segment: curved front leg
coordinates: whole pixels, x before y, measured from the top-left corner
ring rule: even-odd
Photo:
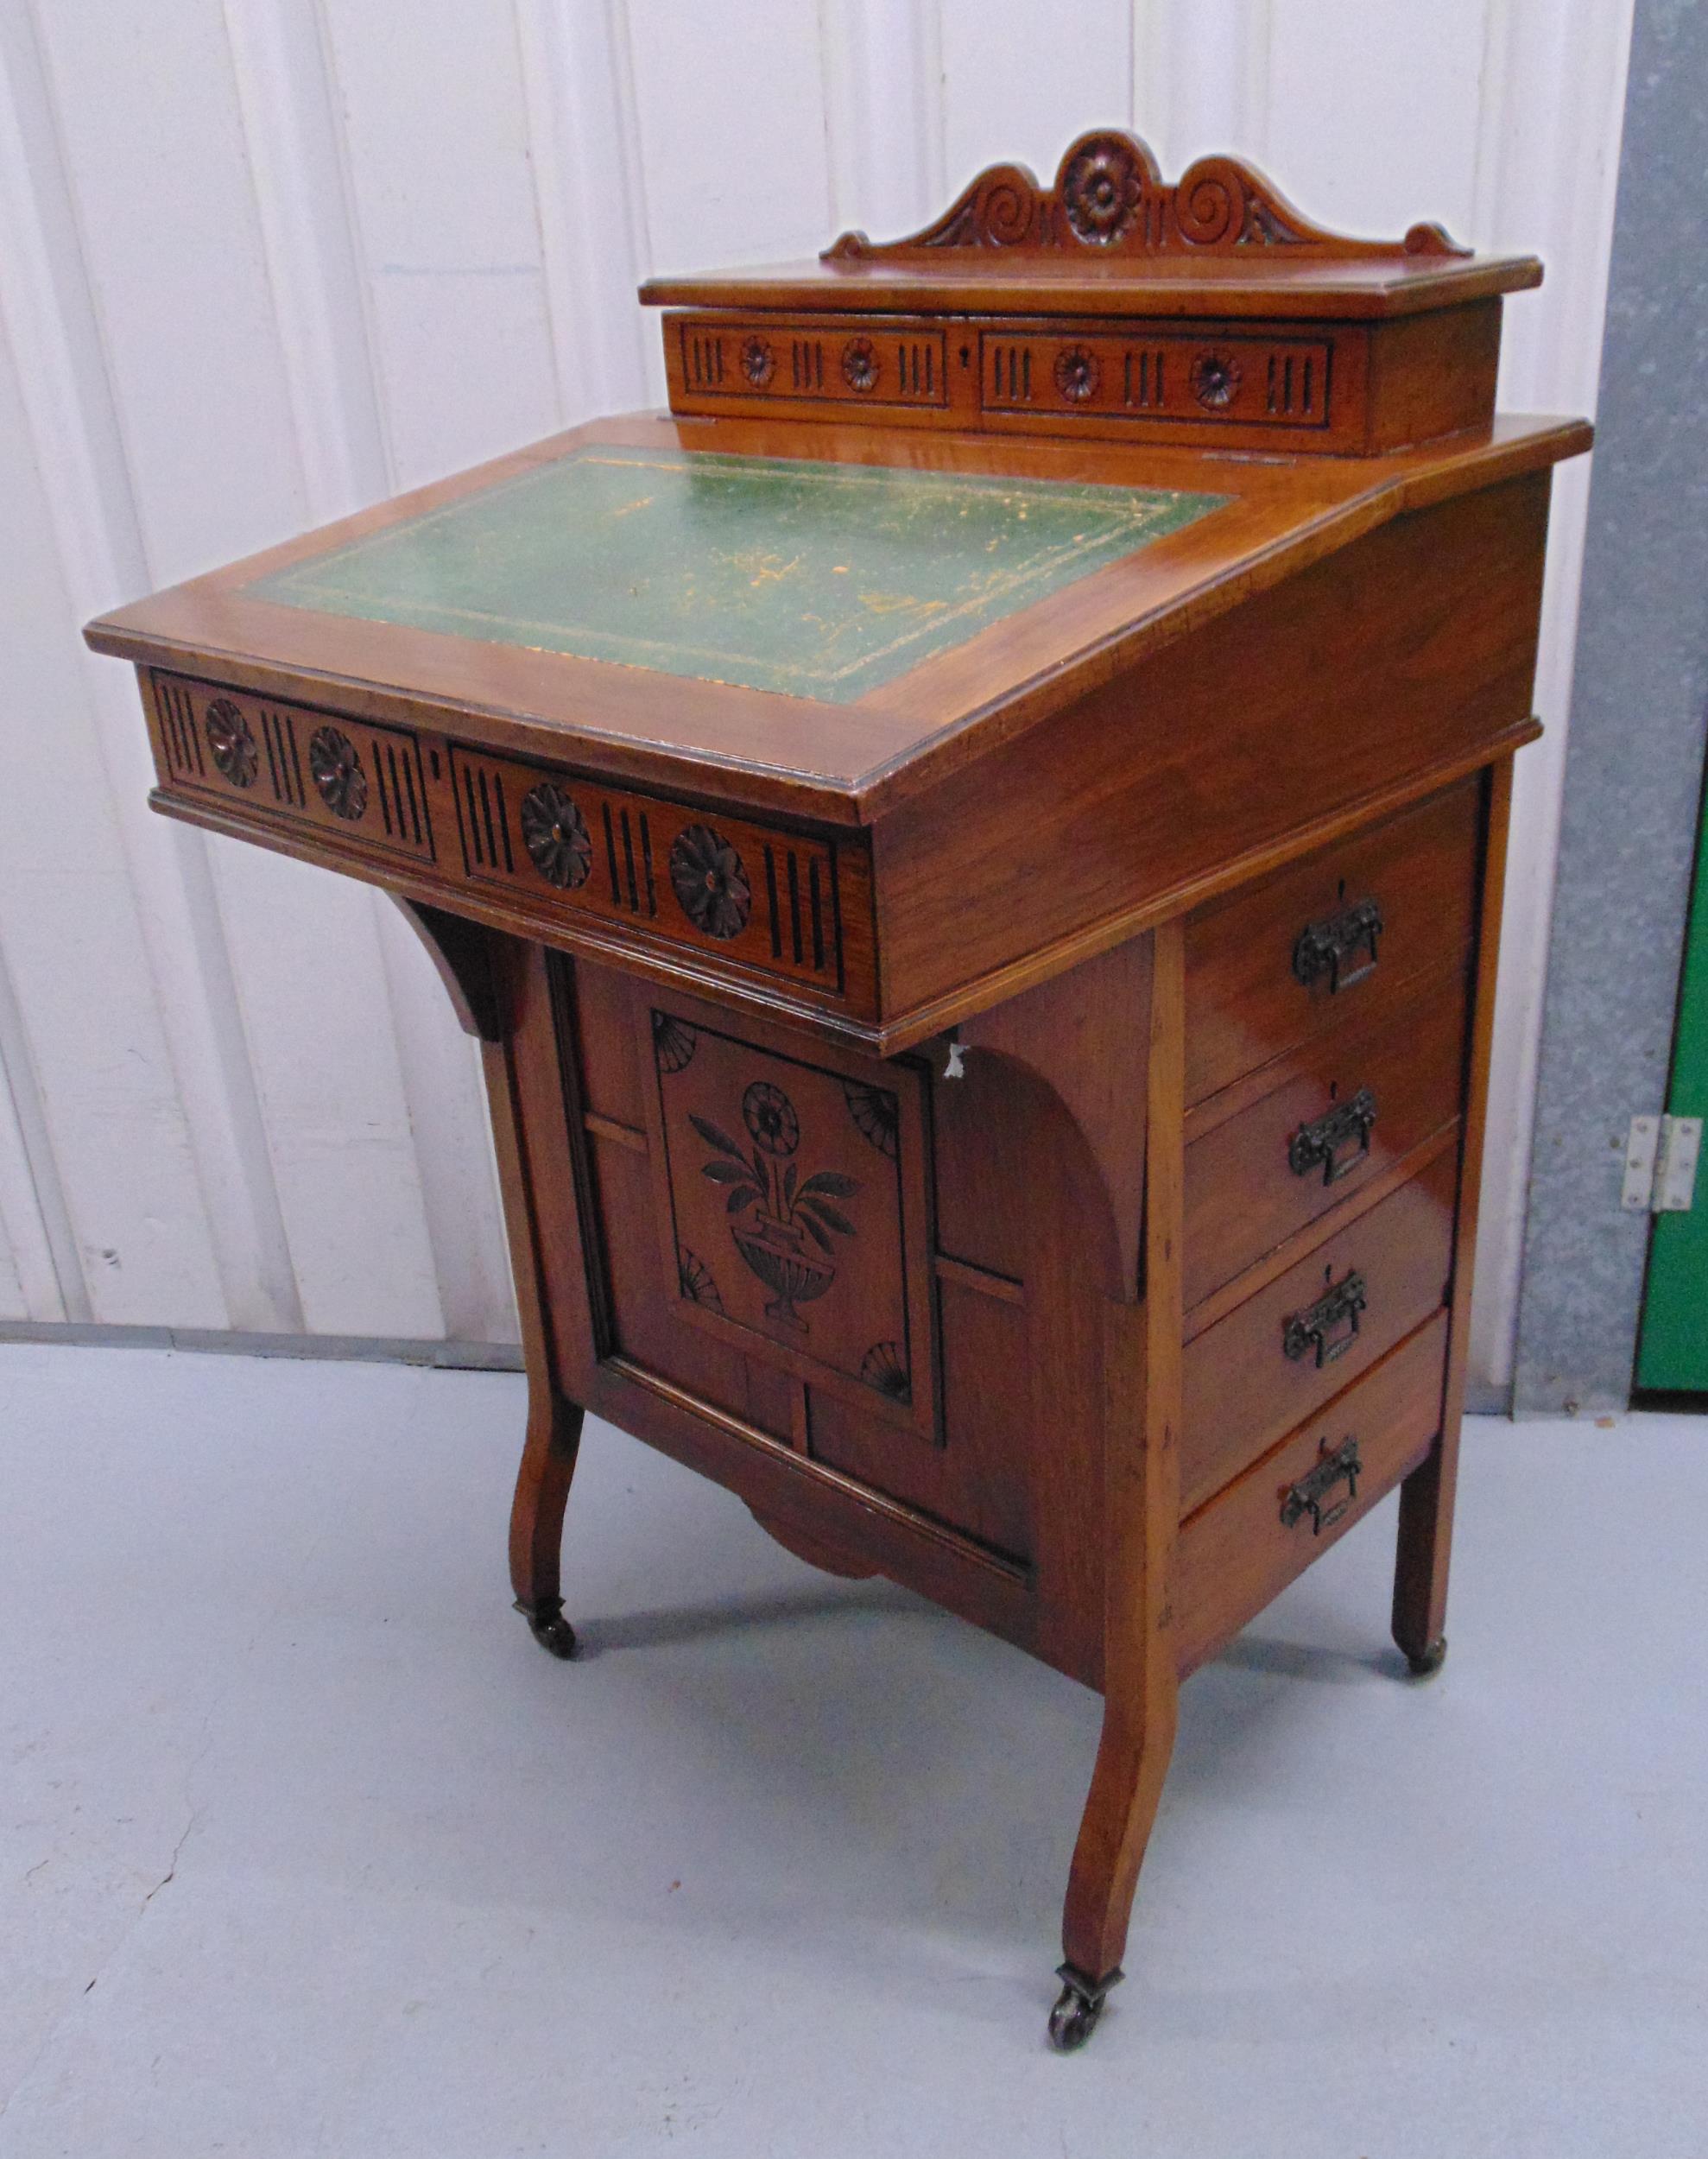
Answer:
[[[547,1378],[537,1383],[530,1372],[530,1407],[528,1432],[513,1504],[509,1542],[510,1574],[517,1610],[526,1617],[536,1640],[553,1655],[566,1659],[574,1654],[576,1637],[562,1613],[560,1558],[563,1523],[578,1451],[584,1414],[582,1408],[557,1394]]]

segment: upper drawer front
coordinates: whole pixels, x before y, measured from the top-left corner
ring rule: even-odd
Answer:
[[[1461,973],[1379,1034],[1335,1032],[1301,1054],[1271,1092],[1190,1143],[1186,1152],[1185,1295],[1188,1309],[1319,1216],[1361,1192],[1458,1114],[1468,985]]]
[[[1459,1150],[1450,1140],[1427,1169],[1341,1230],[1188,1343],[1185,1354],[1181,1461],[1181,1512],[1190,1513],[1284,1434],[1366,1371],[1434,1312],[1445,1298],[1450,1274]]]
[[[902,320],[844,319],[787,320],[762,316],[750,320],[690,316],[677,321],[673,386],[679,384],[684,399],[713,408],[731,400],[762,403],[799,401],[849,408],[943,408],[948,402],[948,358],[942,330]]]
[[[1375,1023],[1399,1007],[1419,977],[1449,963],[1467,950],[1473,929],[1480,824],[1478,782],[1471,780],[1381,826],[1365,829],[1191,919],[1186,930],[1187,1099],[1195,1103],[1338,1023]]]
[[[704,940],[748,965],[839,990],[841,955],[836,852],[826,840],[769,832],[739,820],[617,789],[577,775],[453,744],[449,750],[464,871],[470,880],[674,937]]]
[[[407,862],[453,907],[459,889],[500,900],[545,932],[575,921],[621,930],[638,946],[657,941],[797,985],[866,1013],[873,1000],[869,863],[858,844],[759,825],[743,818],[610,785],[574,769],[497,755],[434,732],[377,724],[148,670],[157,762],[164,788],[275,828],[283,825],[390,864]]]
[[[1207,334],[1168,336],[1147,325],[1136,334],[1100,334],[1094,329],[1020,332],[1002,327],[980,332],[982,404],[986,413],[1048,412],[1065,420],[1240,423],[1256,427],[1326,429],[1330,415],[1330,345],[1326,339],[1275,338],[1213,326]]]
[[[297,706],[155,672],[151,674],[158,761],[166,783],[205,794],[234,807],[260,810],[336,834],[386,855],[433,863],[437,856],[429,790],[419,737],[413,731]]]
[[[1187,1521],[1180,1534],[1175,1610],[1183,1615],[1179,1646],[1180,1671],[1189,1672],[1249,1621],[1421,1459],[1440,1428],[1447,1331],[1446,1314],[1436,1317]]]

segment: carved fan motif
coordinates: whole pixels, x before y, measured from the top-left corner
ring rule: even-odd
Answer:
[[[311,773],[322,800],[335,815],[350,821],[359,820],[366,809],[369,787],[355,746],[341,729],[328,725],[319,729],[310,740],[309,757]]]
[[[685,830],[672,845],[669,859],[671,883],[677,898],[691,922],[706,934],[723,940],[737,936],[746,925],[751,909],[751,891],[737,851],[711,827],[698,824]]]
[[[592,858],[591,844],[583,816],[572,800],[551,782],[544,782],[531,788],[522,801],[519,815],[524,846],[536,871],[553,885],[562,890],[579,890],[590,874]]]
[[[911,1379],[899,1345],[893,1340],[879,1342],[866,1352],[861,1365],[861,1378],[876,1391],[894,1400],[905,1402],[911,1399]]]
[[[899,1108],[896,1098],[889,1092],[858,1082],[843,1080],[843,1092],[853,1120],[858,1130],[877,1151],[894,1162],[899,1151]]]
[[[258,769],[258,750],[246,716],[233,700],[222,697],[210,703],[206,715],[205,730],[216,767],[232,785],[244,789],[252,785]]]
[[[689,1301],[705,1308],[721,1314],[724,1308],[715,1279],[706,1263],[686,1247],[679,1247],[679,1281],[682,1295]]]
[[[692,1061],[698,1042],[697,1034],[691,1027],[672,1016],[655,1010],[650,1014],[656,1064],[661,1072],[670,1075],[680,1072]]]

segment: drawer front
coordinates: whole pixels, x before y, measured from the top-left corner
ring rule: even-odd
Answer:
[[[1452,1263],[1459,1149],[1451,1140],[1433,1164],[1189,1342],[1185,1353],[1181,1471],[1183,1516],[1189,1514],[1285,1434],[1370,1368],[1433,1314],[1445,1298]]]
[[[502,756],[435,732],[371,722],[153,670],[143,671],[162,788],[275,831],[282,826],[389,865],[412,864],[454,904],[459,888],[507,902],[542,930],[582,921],[793,984],[866,1013],[874,1001],[869,858],[861,842],[769,826],[726,812],[624,788],[566,767]]]
[[[1473,929],[1480,829],[1480,782],[1473,779],[1376,827],[1366,829],[1189,920],[1186,931],[1187,1100],[1194,1103],[1338,1023],[1374,1024],[1397,1010],[1422,976],[1447,967],[1468,950]]]
[[[1185,1295],[1189,1310],[1244,1269],[1371,1183],[1453,1119],[1461,1097],[1467,985],[1462,975],[1378,1034],[1336,1032],[1300,1054],[1273,1091],[1190,1143],[1186,1152]]]
[[[164,784],[204,795],[239,812],[256,812],[357,844],[385,857],[432,863],[438,856],[427,776],[416,733],[155,673],[152,682],[156,757]]]
[[[1444,1312],[1191,1516],[1181,1529],[1177,1577],[1180,1670],[1189,1672],[1231,1637],[1425,1457],[1440,1427],[1447,1331]]]

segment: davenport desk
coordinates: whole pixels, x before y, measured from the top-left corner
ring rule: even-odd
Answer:
[[[1067,1889],[1057,2045],[1085,2038],[1113,1982],[1175,1728],[1177,1686],[1397,1484],[1402,1488],[1393,1633],[1416,1673],[1439,1664],[1513,753],[1538,731],[1529,714],[1552,465],[1588,446],[1585,424],[1494,416],[1502,294],[1540,282],[1532,258],[1472,258],[1430,225],[1383,244],[1321,232],[1243,166],[1207,159],[1168,187],[1143,144],[1108,132],[1074,143],[1047,189],[1021,167],[988,171],[927,231],[887,245],[851,233],[813,264],[659,282],[671,413],[599,421],[116,612],[87,634],[138,668],[164,813],[381,885],[411,914],[484,1056],[528,1367],[530,1410],[509,1541],[516,1599],[544,1646],[567,1657],[558,1548],[585,1409],[731,1487],[784,1545],[833,1573],[888,1575],[1104,1694],[1104,1725]]]

